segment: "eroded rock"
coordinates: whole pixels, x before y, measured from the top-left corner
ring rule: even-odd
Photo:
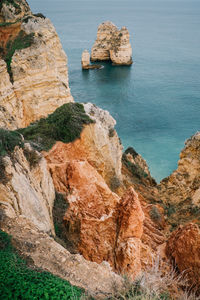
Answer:
[[[31,167],[30,162],[26,158],[23,151],[33,151],[27,143],[25,149],[16,147],[14,151],[11,156],[12,157],[6,156],[2,159],[5,166],[5,176],[6,182],[0,182],[0,207],[5,211],[8,216],[13,217],[21,215],[31,221],[41,230],[54,234],[54,227],[52,217],[52,209],[55,196],[55,192],[52,179],[48,170],[45,159],[38,153],[36,154],[39,156],[37,164],[33,167]],[[2,168],[0,172],[4,172]]]
[[[185,226],[180,226],[177,230],[173,232],[167,243],[167,247],[166,248],[167,254],[171,259],[174,265],[178,267],[178,270],[184,274],[190,281],[194,288],[200,289],[200,231],[199,227],[195,224],[190,223]]]
[[[107,21],[99,25],[97,34],[97,38],[92,48],[91,55],[91,61],[103,61],[110,60],[116,65],[132,65],[132,49],[129,40],[129,33],[126,27],[124,27],[120,30],[111,22]]]

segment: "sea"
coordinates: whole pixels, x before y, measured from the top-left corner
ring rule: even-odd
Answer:
[[[55,0],[28,0],[33,13],[41,12],[52,21],[57,31],[68,57],[69,79],[72,94],[76,102],[91,102],[108,111],[117,121],[116,129],[125,149],[131,146],[144,157],[148,164],[152,175],[158,182],[172,173],[177,167],[180,152],[186,140],[200,129],[200,0],[194,0]],[[97,29],[99,24],[109,20],[119,27],[125,26],[129,29],[131,43],[133,50],[133,59],[134,63],[131,67],[123,66],[118,67],[103,62],[104,68],[99,70],[81,71],[81,54],[84,49],[90,50],[96,38]]]

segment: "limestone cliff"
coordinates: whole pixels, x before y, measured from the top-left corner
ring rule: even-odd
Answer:
[[[97,60],[103,61],[110,60],[116,65],[132,65],[132,49],[129,40],[129,33],[126,27],[122,27],[120,31],[112,22],[105,22],[99,25],[97,34],[97,38],[92,48],[91,53],[91,61],[99,61]]]
[[[0,97],[0,105],[6,109],[10,115],[12,115],[15,121],[7,123],[7,128],[24,127],[34,121],[46,116],[60,106],[65,103],[73,101],[69,88],[68,79],[67,58],[63,50],[55,29],[50,20],[41,15],[37,16],[31,13],[26,1],[18,1],[21,11],[20,16],[16,15],[17,20],[12,23],[1,24],[0,29],[0,56],[5,60],[6,64],[2,61],[0,63],[1,92]],[[4,22],[8,22],[9,18],[5,11],[6,4],[9,10],[12,4],[8,4],[6,0],[1,9],[0,15]]]
[[[21,215],[31,221],[41,230],[54,234],[54,227],[52,217],[52,209],[55,196],[55,192],[52,179],[48,170],[45,159],[38,153],[32,149],[29,144],[25,144],[25,148],[23,149],[16,146],[14,152],[1,158],[1,162],[0,167],[1,171],[0,182],[0,207],[9,217],[16,217]],[[3,172],[5,176],[1,176]]]

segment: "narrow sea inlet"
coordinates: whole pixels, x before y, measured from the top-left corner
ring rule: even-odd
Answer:
[[[57,1],[47,0],[30,0],[29,4],[34,12],[41,12],[51,19],[58,33],[69,60],[69,73],[70,85],[75,101],[84,102],[92,102],[103,108],[108,110],[117,122],[116,128],[124,147],[133,146],[146,160],[154,177],[158,181],[167,176],[176,168],[180,151],[184,146],[184,141],[200,129],[199,113],[200,105],[200,2],[196,0],[133,0],[116,1],[110,0],[105,1],[91,0],[61,0]],[[133,58],[134,64],[130,67],[115,67],[106,62],[103,69],[81,72],[81,54],[84,49],[90,50],[96,38],[97,28],[100,23],[108,20],[112,21],[119,27],[126,26],[130,33],[133,52]]]

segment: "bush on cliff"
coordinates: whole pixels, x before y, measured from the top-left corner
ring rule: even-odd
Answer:
[[[16,252],[11,243],[11,237],[7,234],[0,230],[0,266],[1,264],[0,273],[0,298],[2,299],[23,299],[21,300],[44,299],[54,300],[60,299],[71,300],[80,299],[82,292],[82,290],[76,287],[74,287],[68,282],[60,278],[55,276],[48,272],[39,272],[35,270],[29,268],[24,260],[22,260]]]
[[[0,156],[4,156],[8,154],[12,153],[16,145],[23,148],[24,144],[23,142],[23,138],[18,132],[6,130],[4,129],[0,129]]]
[[[48,150],[54,145],[56,141],[62,141],[63,143],[67,143],[71,142],[80,137],[83,127],[87,124],[95,122],[90,119],[88,115],[85,113],[83,105],[78,103],[68,103],[56,109],[54,113],[50,114],[47,118],[43,118],[27,127],[28,128],[20,129],[17,131],[22,134],[27,141],[32,142],[32,145],[36,146],[38,150]]]

